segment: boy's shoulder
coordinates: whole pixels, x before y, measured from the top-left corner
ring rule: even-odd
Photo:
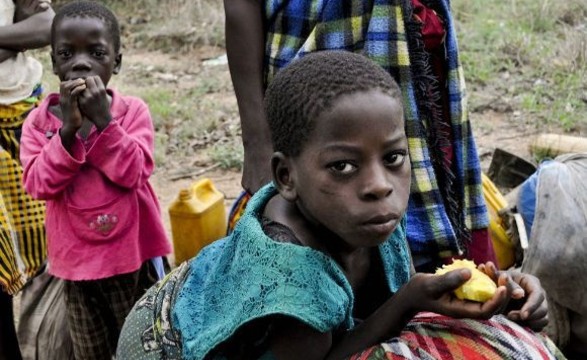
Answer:
[[[112,106],[115,107],[121,106],[126,107],[129,109],[136,108],[144,108],[148,107],[144,100],[136,96],[123,94],[116,89],[108,88],[108,92],[112,95],[113,102]]]
[[[45,97],[38,106],[31,110],[31,111],[27,116],[25,122],[34,127],[39,129],[46,130],[51,128],[60,126],[60,121],[55,114],[51,114],[51,107],[59,105],[59,93],[51,93]]]
[[[109,88],[108,90],[112,97],[111,112],[113,118],[118,120],[140,117],[148,116],[148,106],[145,101],[138,97],[134,96],[121,94],[121,93],[114,89]]]

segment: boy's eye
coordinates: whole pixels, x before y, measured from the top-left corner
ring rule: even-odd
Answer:
[[[57,53],[58,56],[64,58],[68,58],[72,56],[71,51],[67,50],[59,50]]]
[[[405,151],[402,151],[398,152],[394,152],[387,155],[384,159],[385,165],[388,167],[398,167],[402,165],[404,163],[407,156],[407,152]]]
[[[346,161],[341,161],[331,164],[329,167],[333,172],[344,175],[349,174],[356,170],[356,166]]]
[[[100,58],[104,56],[105,56],[105,52],[101,50],[94,50],[93,55],[96,57]]]

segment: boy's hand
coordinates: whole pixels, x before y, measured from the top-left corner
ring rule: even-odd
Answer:
[[[99,76],[90,76],[85,79],[87,89],[80,95],[79,100],[80,109],[84,116],[93,123],[97,128],[100,131],[107,127],[111,120],[110,103],[106,89],[102,81]]]
[[[81,93],[86,90],[86,83],[82,78],[61,82],[60,87],[60,106],[62,114],[62,120],[63,124],[62,131],[63,131],[70,135],[74,135],[82,125],[83,119],[78,103],[78,99]]]
[[[545,293],[540,283],[539,279],[534,276],[516,271],[510,273],[498,270],[492,262],[479,265],[479,269],[496,281],[498,285],[505,285],[508,290],[507,299],[509,303],[504,312],[510,320],[518,322],[529,327],[535,331],[541,331],[548,323],[548,308]]]
[[[429,311],[456,318],[469,318],[488,319],[498,312],[505,306],[506,302],[507,290],[505,286],[499,286],[491,299],[483,303],[457,299],[453,291],[470,279],[471,275],[471,271],[467,269],[459,269],[447,273],[443,275],[421,274],[414,275],[410,281],[405,287],[405,291],[411,292],[407,298],[412,300],[413,307],[416,312],[423,311]]]

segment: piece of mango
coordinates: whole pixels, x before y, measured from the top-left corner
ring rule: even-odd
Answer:
[[[478,270],[474,262],[469,260],[453,260],[453,263],[449,265],[444,265],[436,270],[436,275],[441,275],[453,270],[464,268],[471,270],[472,275],[470,279],[454,291],[457,298],[480,302],[484,302],[492,298],[497,289],[496,283],[488,276],[484,273]]]

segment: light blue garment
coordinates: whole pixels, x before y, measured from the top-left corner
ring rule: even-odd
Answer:
[[[157,279],[160,280],[164,278],[165,276],[165,272],[162,257],[155,257],[150,260],[157,274]]]
[[[534,219],[536,203],[536,193],[538,181],[540,175],[540,171],[551,164],[553,164],[553,160],[544,160],[539,166],[536,172],[533,174],[521,184],[518,196],[517,209],[523,219],[528,239],[531,238],[531,233]]]
[[[352,315],[354,296],[350,285],[338,264],[324,254],[311,248],[288,243],[277,242],[266,236],[262,230],[261,217],[265,205],[276,193],[276,189],[270,184],[258,191],[251,199],[244,214],[231,236],[218,241],[203,249],[190,265],[190,272],[184,283],[172,310],[172,323],[181,335],[183,346],[183,357],[187,359],[202,359],[216,346],[227,339],[242,325],[252,320],[266,316],[279,314],[296,318],[321,332],[340,328],[349,329],[354,326]],[[379,247],[390,290],[395,292],[410,279],[410,260],[405,235],[405,219],[389,239]]]

